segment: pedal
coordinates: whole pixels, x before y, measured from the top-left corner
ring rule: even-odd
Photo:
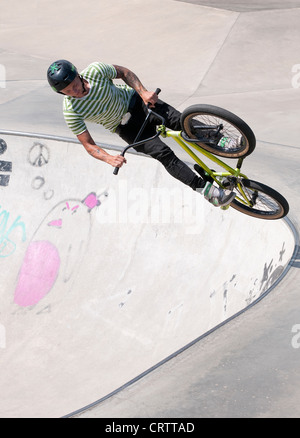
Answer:
[[[213,183],[214,180],[213,179],[202,167],[195,163],[194,168],[199,175],[206,181]],[[211,170],[213,171],[212,168]]]
[[[226,177],[224,178],[223,178],[221,182],[222,182],[222,186],[227,189],[232,191],[235,187],[236,183],[236,178],[234,177]]]

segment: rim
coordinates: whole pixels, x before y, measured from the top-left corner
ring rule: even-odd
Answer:
[[[242,209],[246,209],[254,214],[256,213],[259,216],[264,216],[277,217],[282,215],[283,209],[282,205],[271,196],[260,190],[247,187],[244,185],[242,185],[243,190],[246,195],[247,199],[254,201],[254,206],[250,207],[249,205],[245,204],[237,199],[234,200],[234,204],[238,207]],[[240,192],[237,188],[233,191],[239,196]]]
[[[234,147],[234,143],[230,144],[229,142],[221,147],[217,145],[211,146],[205,143],[209,147],[213,150],[221,152],[226,154],[230,154],[239,153],[247,149],[248,142],[244,134],[232,123],[221,117],[210,114],[192,114],[188,120],[188,128],[191,132],[191,119],[195,120],[206,125],[223,125],[222,133],[224,137],[228,137],[236,143],[241,142],[242,144],[238,147]]]

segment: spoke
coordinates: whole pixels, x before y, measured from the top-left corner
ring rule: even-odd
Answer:
[[[234,126],[232,124],[221,118],[213,115],[206,114],[202,114],[195,117],[194,116],[194,120],[196,120],[200,123],[209,126],[214,126],[223,125],[223,129],[221,131],[222,135],[229,138],[233,140],[233,143],[226,144],[223,147],[219,146],[222,150],[227,151],[234,151],[240,148],[234,144],[235,141],[236,143],[241,136],[240,131]]]
[[[243,186],[244,197],[241,189],[237,191],[244,199],[241,201],[246,205],[250,205],[254,211],[255,210],[264,212],[275,213],[280,210],[280,206],[278,204],[274,199],[263,192],[256,190],[251,189]],[[248,203],[245,202],[245,196],[247,197]]]

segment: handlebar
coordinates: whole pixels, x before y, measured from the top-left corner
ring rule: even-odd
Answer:
[[[134,141],[131,145],[126,146],[123,150],[120,155],[124,157],[124,156],[128,149],[138,146],[147,142],[154,139],[160,135],[160,132],[158,132],[153,136],[147,139],[142,140],[138,141],[146,125],[151,114],[155,115],[155,116],[161,120],[163,126],[165,124],[165,120],[164,117],[163,117],[152,110],[150,109],[150,105],[148,102],[147,107],[148,113],[145,119],[143,124]],[[118,173],[120,168],[116,166],[112,174],[117,175]],[[161,91],[158,87],[154,93],[158,95]]]
[[[158,88],[155,90],[155,94],[158,95],[160,94],[161,90],[162,89]],[[150,104],[148,102],[147,106],[149,109]]]

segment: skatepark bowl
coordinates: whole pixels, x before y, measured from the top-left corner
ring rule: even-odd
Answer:
[[[128,164],[122,168],[117,177],[112,174],[112,168],[86,156],[86,152],[77,142],[67,138],[1,131],[2,160],[0,221],[1,225],[1,317],[0,349],[1,357],[1,417],[62,417],[78,411],[132,383],[258,302],[280,281],[289,268],[298,238],[289,220],[267,221],[246,216],[230,208],[224,211],[212,206],[197,193],[171,178],[157,161],[132,153],[128,154]],[[83,159],[86,167],[82,172]]]

